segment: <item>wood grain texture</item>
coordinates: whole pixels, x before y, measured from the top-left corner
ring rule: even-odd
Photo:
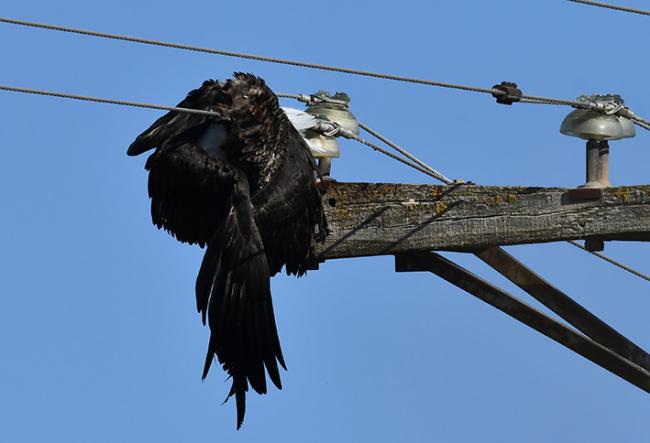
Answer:
[[[315,245],[314,250],[320,260],[336,258],[392,254],[411,251],[450,250],[473,250],[494,245],[508,245],[594,238],[609,240],[627,240],[650,241],[650,185],[607,188],[599,200],[576,200],[569,197],[565,188],[493,187],[469,185],[445,186],[368,183],[332,183],[323,198],[330,229],[330,233],[325,243]]]

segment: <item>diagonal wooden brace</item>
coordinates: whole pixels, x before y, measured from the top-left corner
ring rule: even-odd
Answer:
[[[621,356],[650,371],[650,355],[644,350],[632,342],[578,303],[499,247],[491,247],[475,253],[477,257],[494,269],[590,338]]]
[[[539,311],[506,292],[438,254],[430,252],[417,252],[400,254],[395,256],[395,266],[397,272],[413,272],[426,271],[431,272],[534,329],[616,375],[650,394],[650,372],[637,364],[620,355],[616,352]]]

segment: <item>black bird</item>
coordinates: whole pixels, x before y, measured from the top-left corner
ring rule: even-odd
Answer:
[[[235,396],[237,409],[237,429],[241,427],[245,413],[245,394],[250,386],[261,395],[267,392],[265,369],[277,388],[282,389],[277,362],[286,370],[276,328],[270,290],[270,278],[285,267],[287,274],[303,275],[312,261],[311,250],[312,242],[324,239],[327,229],[313,168],[313,159],[303,139],[280,108],[277,98],[263,80],[250,74],[235,73],[233,79],[222,82],[208,80],[199,88],[190,92],[178,107],[212,111],[215,116],[170,112],[159,119],[135,139],[128,149],[128,155],[134,156],[155,148],[144,166],[149,173],[148,189],[153,223],[159,228],[163,228],[180,241],[207,247],[196,282],[197,309],[211,330],[203,374],[205,379],[215,356],[232,379],[232,386],[226,399]]]

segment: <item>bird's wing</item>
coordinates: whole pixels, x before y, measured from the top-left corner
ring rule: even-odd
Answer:
[[[314,177],[314,160],[303,139],[294,128],[287,132],[286,145],[286,160],[273,179],[273,186],[263,190],[253,196],[253,202],[256,209],[256,219],[261,229],[271,275],[275,275],[284,265],[288,274],[302,275],[314,261],[311,254],[312,240],[323,240],[327,232],[327,224],[321,201],[321,196]]]
[[[191,114],[173,111],[160,118],[134,140],[126,152],[130,155],[137,155],[154,148],[165,149],[168,145],[177,146],[183,143],[197,143],[216,122],[228,136],[222,145],[223,157],[243,170],[249,180],[253,193],[265,186],[281,165],[285,156],[285,146],[278,140],[291,124],[279,106],[277,98],[263,80],[251,74],[235,73],[234,78],[222,83],[210,80],[206,82],[199,88],[191,92],[177,107],[205,110],[215,112],[214,116]]]
[[[177,144],[195,139],[200,136],[200,132],[208,125],[216,121],[227,122],[228,116],[225,110],[227,106],[227,98],[223,91],[223,85],[216,81],[208,80],[199,88],[189,92],[186,98],[179,103],[176,107],[211,111],[219,115],[213,116],[171,111],[158,119],[148,128],[137,137],[127,150],[127,154],[133,156],[141,154],[151,149],[159,148],[165,143],[175,142]]]
[[[197,243],[203,247],[210,239],[217,228],[223,221],[227,202],[228,192],[226,184],[231,181],[223,163],[210,155],[197,144],[185,143],[178,146],[167,145],[166,149],[159,149],[148,158],[145,167],[149,172],[148,190],[151,201],[151,214],[153,223],[159,228],[163,228],[182,242]]]
[[[243,174],[231,167],[227,167],[232,173],[233,178],[225,221],[210,240],[196,281],[197,310],[202,313],[204,324],[207,317],[211,333],[203,374],[206,378],[215,354],[225,371],[232,377],[232,386],[227,398],[235,395],[237,406],[237,428],[243,423],[245,411],[245,396],[249,383],[256,392],[263,394],[267,392],[265,368],[272,382],[281,390],[281,384],[277,361],[286,369],[281,350],[274,317],[270,288],[269,269],[260,233],[254,219],[248,184]]]

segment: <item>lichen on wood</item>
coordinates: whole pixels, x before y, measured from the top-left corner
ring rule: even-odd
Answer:
[[[508,245],[594,238],[609,240],[650,240],[650,185],[632,186],[605,189],[599,200],[571,200],[564,188],[474,186],[467,184],[446,186],[373,183],[335,183],[330,184],[323,200],[331,232],[325,242],[314,246],[315,255],[321,260],[335,258],[391,254],[410,251],[443,250],[473,250],[494,245]]]

